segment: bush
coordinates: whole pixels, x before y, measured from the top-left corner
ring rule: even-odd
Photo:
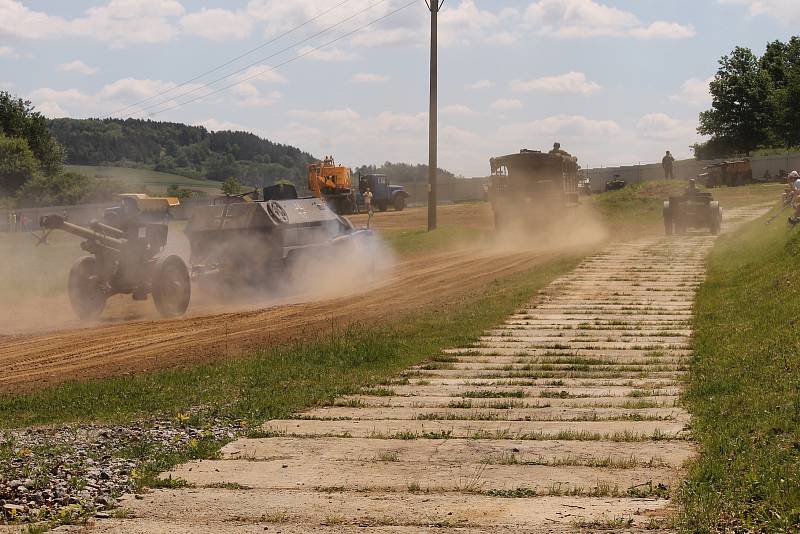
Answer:
[[[112,200],[122,191],[122,187],[119,183],[108,180],[100,180],[76,173],[64,173],[53,176],[36,175],[21,188],[17,196],[19,205],[27,207],[61,205],[71,205],[81,203],[87,203],[104,202]]]

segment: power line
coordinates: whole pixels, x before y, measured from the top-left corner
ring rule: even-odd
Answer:
[[[160,110],[152,112],[148,116],[153,117],[172,110],[217,94],[248,81],[258,77],[268,72],[273,71],[316,52],[339,41],[392,16],[393,16],[417,3],[417,0],[412,0],[404,5],[355,29],[341,35],[319,46],[316,46],[283,62],[258,72],[252,75],[222,87],[205,95],[201,95]]]
[[[263,70],[230,84],[217,89],[211,93],[205,94],[160,110],[148,114],[148,116],[155,116],[222,92],[232,87],[236,86],[293,62],[322,49],[372,25],[388,18],[406,9],[416,3],[418,0],[411,0],[410,2],[392,11],[361,26],[343,34],[338,37],[319,46],[311,48],[305,52],[276,65]]]
[[[225,75],[175,96],[170,97],[153,104],[144,107],[133,113],[142,113],[165,104],[171,101],[194,93],[231,77],[259,64],[282,54],[321,35],[326,33],[368,11],[386,2],[388,0],[379,0],[378,2],[371,4],[367,7],[303,39],[265,57],[261,58]],[[245,81],[258,76],[252,76],[239,81]]]
[[[314,17],[307,20],[301,24],[290,29],[265,42],[260,45],[245,52],[217,66],[183,82],[176,86],[162,91],[156,94],[131,104],[107,115],[103,118],[109,118],[122,113],[132,108],[161,96],[162,96],[221,69],[265,47],[298,30],[349,2],[351,0],[343,0],[326,11],[325,11]]]

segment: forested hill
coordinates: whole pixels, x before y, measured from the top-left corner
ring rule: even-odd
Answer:
[[[210,132],[203,127],[175,123],[133,119],[77,119],[63,118],[51,120],[48,124],[54,137],[66,148],[67,164],[84,165],[115,165],[141,167],[192,177],[223,181],[231,176],[246,184],[268,184],[280,178],[304,184],[307,164],[314,160],[313,156],[294,147],[271,142],[250,133],[226,131]]]

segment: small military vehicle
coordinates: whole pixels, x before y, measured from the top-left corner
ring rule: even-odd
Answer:
[[[289,284],[292,273],[302,272],[330,284],[336,284],[338,279],[347,273],[340,272],[334,257],[354,257],[357,264],[368,264],[370,260],[368,253],[375,237],[371,230],[355,229],[349,221],[336,213],[324,199],[315,197],[299,198],[293,185],[284,184],[265,188],[260,202],[243,197],[195,209],[184,230],[191,247],[191,267],[192,279],[216,292],[262,290],[281,292]]]
[[[686,191],[682,196],[671,196],[663,203],[663,216],[666,235],[672,235],[673,233],[682,234],[689,228],[708,228],[712,235],[717,235],[720,230],[722,219],[722,210],[718,201],[714,201],[711,193],[699,191],[696,187],[694,179],[689,181]]]

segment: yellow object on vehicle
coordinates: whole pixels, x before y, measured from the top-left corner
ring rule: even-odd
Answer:
[[[342,165],[336,165],[333,156],[326,156],[322,162],[316,162],[308,166],[308,187],[313,193],[315,197],[325,199],[337,213],[351,213],[355,207],[355,194],[352,183],[350,168]]]
[[[179,206],[181,201],[176,197],[150,197],[145,194],[135,193],[119,194],[123,203],[134,202],[138,210],[142,212],[168,212],[170,208]]]

